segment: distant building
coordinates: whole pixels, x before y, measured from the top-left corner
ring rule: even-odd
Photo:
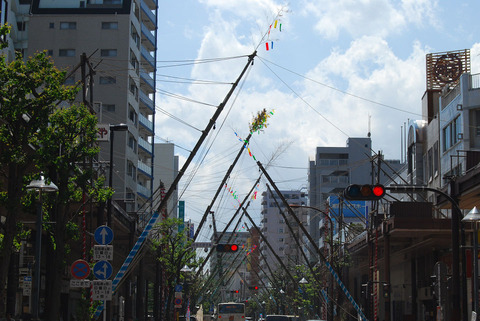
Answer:
[[[174,151],[175,144],[171,143],[156,143],[154,146],[154,170],[155,176],[153,184],[153,191],[159,191],[161,181],[164,185],[164,191],[166,192],[170,187],[176,177],[177,177],[179,168],[179,161],[178,156],[175,156]],[[168,217],[172,217],[177,218],[178,189],[175,189],[174,194],[168,199],[167,209]],[[153,207],[155,209],[160,201],[156,201]]]
[[[275,253],[285,265],[294,265],[303,264],[304,260],[301,251],[295,240],[298,240],[303,248],[303,233],[295,221],[285,209],[283,202],[277,195],[272,195],[268,192],[262,192],[262,224],[261,231]],[[281,266],[278,260],[265,242],[261,239],[260,246],[262,254],[262,271],[268,271],[266,264],[274,271]],[[307,201],[306,192],[298,190],[287,190],[280,191],[289,204],[302,205],[306,205]],[[297,216],[302,224],[307,225],[306,212]],[[280,211],[282,211],[287,219],[286,221]],[[293,231],[293,236],[290,230],[289,224]]]

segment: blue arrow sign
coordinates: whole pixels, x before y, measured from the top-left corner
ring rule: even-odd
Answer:
[[[94,265],[93,272],[96,278],[100,280],[106,280],[110,278],[112,274],[113,270],[112,265],[107,261],[99,261]]]
[[[105,225],[101,225],[103,226],[100,226],[96,229],[94,234],[94,238],[97,243],[101,245],[105,245],[110,244],[113,240],[113,232],[111,228]]]

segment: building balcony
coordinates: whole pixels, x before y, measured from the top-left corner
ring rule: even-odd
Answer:
[[[153,134],[154,132],[154,127],[153,122],[147,119],[144,115],[140,113],[139,116],[139,122],[142,126],[144,128],[150,133]]]
[[[138,161],[137,167],[139,171],[146,175],[150,178],[153,178],[152,172],[152,168],[151,166],[146,164],[139,160]]]
[[[149,93],[152,92],[152,94],[155,90],[155,86],[153,78],[142,68],[141,67],[140,73],[140,77],[141,81],[140,86],[142,90],[142,91],[149,92]]]
[[[143,24],[147,26],[150,30],[155,30],[157,26],[156,27],[157,22],[157,18],[153,12],[148,6],[145,1],[141,1],[141,19]]]
[[[152,144],[143,139],[144,138],[139,137],[138,140],[138,146],[143,150],[147,152],[151,155],[153,155],[153,149]]]
[[[148,51],[145,47],[141,46],[141,55],[143,59],[141,60],[141,64],[144,69],[149,72],[155,72],[155,59],[152,55],[150,51]]]
[[[148,51],[155,51],[156,46],[155,37],[152,33],[148,28],[148,27],[143,24],[142,23],[141,30],[142,35],[141,39],[142,45],[146,47]]]
[[[152,194],[150,188],[147,188],[139,184],[137,184],[137,194],[142,197],[146,199],[150,198]]]
[[[150,97],[141,90],[140,91],[140,98],[141,106],[142,106],[146,107],[144,108],[151,111],[151,113],[149,113],[149,115],[154,114],[155,108],[153,100],[149,98]]]

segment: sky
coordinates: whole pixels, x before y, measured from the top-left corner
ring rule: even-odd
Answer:
[[[288,3],[271,0],[159,0],[158,16],[157,86],[155,128],[155,141],[174,143],[181,167],[247,62],[248,56],[256,51],[256,57],[225,106],[218,120],[180,182],[178,192],[186,207],[186,214],[197,226],[214,196],[227,170],[242,147],[241,140],[249,135],[249,124],[263,108],[270,112],[266,128],[253,134],[249,146],[252,156],[245,150],[213,206],[218,230],[222,230],[250,191],[257,191],[257,199],[251,199],[247,209],[258,225],[260,219],[261,193],[266,190],[266,179],[262,177],[258,186],[254,184],[261,175],[255,160],[260,161],[280,190],[308,190],[308,162],[314,159],[316,147],[346,146],[347,137],[365,137],[371,132],[373,152],[381,151],[387,159],[400,159],[405,156],[401,149],[402,133],[410,120],[421,119],[421,99],[426,89],[426,54],[471,49],[471,74],[480,73],[480,23],[478,16],[480,5],[479,1],[445,0],[336,0],[298,0]],[[210,216],[197,240],[209,239],[212,231]],[[248,220],[244,220],[238,230],[252,225]]]

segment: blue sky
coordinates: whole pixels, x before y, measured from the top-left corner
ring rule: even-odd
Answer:
[[[401,127],[411,119],[421,119],[421,99],[425,89],[425,54],[454,50],[471,49],[472,73],[480,73],[480,25],[478,21],[479,1],[429,0],[337,0],[294,1],[286,3],[270,0],[172,0],[159,2],[157,106],[176,118],[157,111],[156,120],[156,140],[174,142],[182,163],[196,142],[211,117],[230,88],[224,84],[195,84],[178,81],[178,77],[232,83],[237,77],[248,59],[244,57],[220,62],[184,65],[176,61],[208,59],[250,55],[258,45],[258,55],[240,87],[231,98],[205,148],[204,158],[197,157],[181,183],[180,192],[187,205],[186,216],[198,222],[214,194],[226,170],[233,160],[241,145],[234,133],[244,137],[248,136],[248,124],[259,109],[275,110],[265,131],[255,135],[250,144],[251,151],[262,164],[269,164],[268,171],[281,189],[298,189],[306,187],[308,161],[314,157],[316,146],[344,146],[348,137],[365,137],[370,127],[374,152],[382,151],[387,159],[401,159]],[[241,198],[250,190],[260,172],[252,158],[245,153],[228,182]],[[228,221],[238,202],[225,193],[215,206],[220,225]],[[272,27],[269,38],[274,41],[274,48],[266,52],[263,37],[280,12],[277,28]],[[259,200],[252,202],[251,216],[258,217]],[[170,93],[212,105],[200,104],[170,96]],[[263,179],[259,193],[266,189]],[[282,32],[278,27],[281,21]]]

